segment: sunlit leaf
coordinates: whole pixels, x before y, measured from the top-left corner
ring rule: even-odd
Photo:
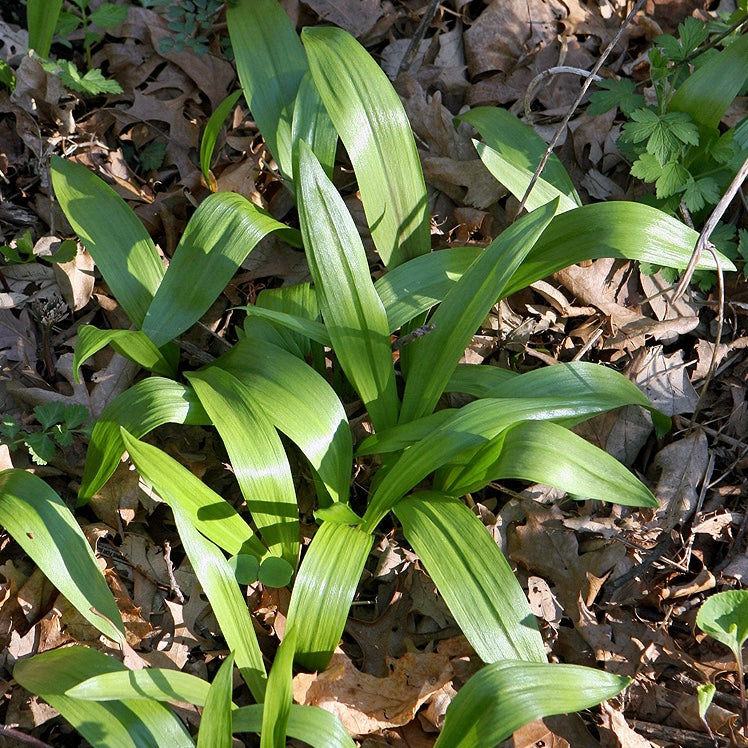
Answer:
[[[205,127],[200,146],[200,162],[202,174],[206,184],[215,192],[217,188],[210,170],[210,166],[218,136],[225,120],[236,104],[242,94],[242,90],[236,90],[223,99],[211,115]]]
[[[285,748],[288,723],[293,699],[293,663],[296,641],[296,629],[288,628],[277,652],[267,681],[266,698],[264,704],[260,748]]]
[[[201,718],[197,741],[197,748],[231,748],[233,744],[232,729],[232,674],[234,662],[234,653],[229,653],[216,674],[209,688]]]
[[[699,609],[696,620],[697,626],[708,634],[732,650],[734,654],[739,653],[743,645],[748,638],[748,590],[729,590],[709,596]]]

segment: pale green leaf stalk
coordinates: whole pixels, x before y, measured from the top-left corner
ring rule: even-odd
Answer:
[[[398,96],[385,74],[363,47],[349,34],[339,28],[304,28],[302,40],[308,56],[311,74],[329,115],[348,153],[355,171],[363,205],[374,242],[383,261],[390,268],[430,250],[430,223],[426,190],[415,141],[405,112]]]
[[[311,150],[302,142],[299,146],[299,173],[298,188],[299,216],[310,269],[315,285],[321,311],[338,359],[346,375],[361,397],[376,429],[388,428],[396,423],[399,405],[386,314],[372,283],[363,244],[342,199],[323,171]]]
[[[29,49],[33,50],[41,57],[45,58],[49,56],[55,29],[62,6],[62,0],[27,0],[27,25],[29,33]]]

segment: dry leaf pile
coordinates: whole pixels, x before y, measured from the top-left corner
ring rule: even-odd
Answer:
[[[659,511],[634,511],[611,504],[579,503],[543,486],[497,485],[473,498],[474,508],[518,571],[554,660],[601,667],[634,678],[624,699],[583,716],[553,718],[524,727],[505,745],[528,746],[712,746],[698,718],[695,686],[714,681],[718,690],[709,718],[713,731],[737,746],[737,674],[726,649],[697,633],[695,611],[708,592],[742,586],[748,576],[746,545],[748,469],[746,286],[741,279],[728,279],[724,338],[715,350],[715,298],[694,293],[672,304],[667,282],[624,261],[600,260],[560,272],[498,305],[464,356],[469,363],[492,362],[520,370],[580,359],[602,362],[626,373],[675,424],[670,434],[658,442],[648,415],[634,406],[584,422],[577,431],[631,467],[652,487],[661,504]],[[95,46],[94,64],[121,83],[123,94],[85,100],[69,93],[26,52],[27,36],[12,13],[0,9],[0,51],[18,67],[15,93],[0,90],[0,244],[10,244],[28,229],[37,262],[0,266],[0,410],[34,429],[32,406],[50,402],[82,404],[95,416],[139,375],[135,366],[116,354],[101,351],[85,369],[85,384],[73,381],[72,355],[79,326],[90,323],[118,328],[130,326],[81,246],[69,263],[44,261],[72,233],[52,195],[46,164],[52,152],[77,160],[106,180],[137,212],[168,261],[193,207],[207,195],[197,161],[201,133],[212,110],[237,85],[233,68],[221,53],[222,19],[218,17],[208,54],[157,51],[167,23],[157,12],[131,4],[126,21]],[[331,22],[350,31],[373,53],[394,82],[412,122],[428,183],[434,246],[485,245],[509,223],[518,206],[478,160],[467,125],[454,127],[453,118],[467,107],[498,104],[522,115],[529,85],[548,69],[562,64],[589,69],[614,36],[627,9],[620,0],[451,0],[440,5],[423,39],[413,38],[428,3],[420,0],[285,0],[284,6],[298,26]],[[294,699],[332,710],[364,746],[432,746],[450,699],[480,665],[416,558],[393,530],[374,549],[340,648],[325,673],[299,673],[294,680]],[[186,561],[168,514],[152,498],[125,461],[105,488],[78,516],[119,603],[137,664],[176,668],[210,679],[225,651],[218,626]],[[12,665],[25,656],[75,642],[98,648],[103,644],[5,534],[0,534],[0,680],[3,686],[2,721],[57,747],[80,744],[52,709],[11,683]],[[614,112],[591,118],[582,106],[571,121],[558,151],[585,201],[638,198],[642,191],[615,143],[621,126]],[[196,329],[183,338],[189,355],[221,352],[232,339],[233,307],[253,301],[258,290],[308,279],[304,255],[266,238]],[[293,214],[292,201],[275,176],[251,115],[243,104],[234,109],[213,160],[218,189],[238,191],[282,220]],[[646,50],[653,37],[708,9],[698,0],[648,2],[612,52],[603,74],[646,78]],[[239,498],[221,446],[205,430],[165,428],[159,443],[222,494]],[[528,105],[538,133],[549,138],[581,88],[579,76],[555,75],[543,80]],[[86,447],[78,440],[45,467],[32,465],[24,453],[0,445],[0,467],[32,467],[73,503]],[[288,595],[257,585],[246,592],[260,640],[270,659],[283,635]],[[311,522],[311,486],[299,465],[299,503]],[[356,221],[364,222],[360,202],[354,193],[346,199]],[[199,715],[185,708],[183,718],[196,725]],[[367,484],[364,463],[353,486]],[[701,390],[711,366],[716,372],[705,392]],[[345,167],[338,183],[351,183]]]

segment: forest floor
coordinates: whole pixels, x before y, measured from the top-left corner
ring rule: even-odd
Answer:
[[[696,687],[711,681],[718,687],[708,720],[724,745],[748,745],[734,730],[739,708],[736,667],[727,649],[700,633],[694,623],[698,606],[711,592],[742,587],[748,571],[746,544],[748,480],[748,412],[746,408],[748,287],[740,274],[726,276],[721,343],[715,352],[718,290],[693,287],[676,304],[669,301],[670,280],[622,260],[600,260],[565,270],[504,301],[466,352],[466,361],[499,363],[519,371],[580,359],[605,363],[628,375],[675,424],[660,441],[640,408],[632,407],[594,418],[576,430],[630,467],[660,499],[660,510],[630,511],[613,504],[573,502],[545,486],[497,485],[475,498],[479,515],[518,571],[555,660],[602,667],[634,679],[624,698],[581,715],[545,719],[521,729],[506,746],[709,747],[713,745],[698,717]],[[102,351],[84,368],[84,383],[72,379],[72,354],[81,324],[127,328],[129,323],[83,252],[64,264],[44,261],[72,232],[53,196],[48,169],[50,154],[65,155],[97,172],[129,203],[165,255],[170,257],[188,218],[207,194],[197,159],[202,131],[212,111],[239,84],[225,53],[226,25],[220,13],[206,34],[205,51],[164,49],[163,39],[173,36],[163,15],[133,2],[124,21],[93,44],[93,64],[119,83],[123,93],[88,97],[73,93],[26,55],[27,34],[7,3],[0,9],[0,53],[16,69],[16,91],[0,90],[0,246],[33,250],[22,264],[0,260],[0,415],[39,433],[32,408],[52,402],[83,405],[94,417],[139,375],[122,357]],[[499,104],[522,117],[528,84],[547,69],[563,64],[589,70],[620,27],[627,5],[616,0],[447,0],[439,6],[420,44],[411,44],[428,2],[416,0],[284,0],[283,5],[298,26],[332,23],[347,29],[371,52],[394,81],[414,128],[429,191],[434,248],[486,244],[505,228],[518,203],[489,175],[470,142],[470,128],[453,126],[453,117],[468,107]],[[478,667],[475,657],[413,554],[392,534],[379,536],[360,595],[372,603],[355,606],[334,664],[345,675],[335,680],[301,673],[295,680],[295,698],[302,703],[338,702],[338,715],[365,746],[431,747],[455,688]],[[77,515],[96,547],[128,625],[128,634],[152,662],[209,677],[222,646],[205,638],[211,614],[192,575],[175,568],[182,600],[170,593],[168,548],[179,543],[172,525],[125,462],[104,490]],[[82,744],[56,712],[12,682],[12,665],[19,658],[75,641],[95,646],[95,632],[80,623],[10,538],[0,530],[0,721],[56,747]],[[650,189],[634,178],[616,143],[623,120],[617,110],[591,117],[582,103],[556,149],[585,202],[640,198]],[[268,238],[255,250],[186,342],[214,354],[242,320],[235,307],[252,302],[260,290],[309,280],[304,254]],[[241,99],[218,141],[213,168],[218,190],[235,190],[284,221],[294,206],[274,175],[256,127]],[[650,1],[626,29],[601,72],[645,81],[652,39],[690,17],[707,18],[699,0]],[[160,431],[159,444],[225,496],[238,493],[218,439],[196,427]],[[85,436],[77,436],[43,465],[33,463],[26,449],[0,445],[0,467],[32,468],[73,505],[85,458]],[[538,90],[529,107],[536,131],[549,140],[581,88],[579,75],[554,75]],[[286,617],[287,591],[257,589],[248,598],[265,647],[272,652]],[[82,62],[80,31],[51,53]],[[725,219],[748,228],[745,198],[734,201]],[[726,117],[729,125],[746,116],[748,101],[738,98]],[[355,218],[364,216],[355,192],[345,198]],[[411,66],[398,72],[407,49],[415,53]],[[358,696],[347,704],[338,693],[353,688]],[[178,643],[160,649],[165,636]],[[17,744],[0,735],[0,746]]]

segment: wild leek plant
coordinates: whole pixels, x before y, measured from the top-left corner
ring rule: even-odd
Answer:
[[[568,427],[601,412],[629,404],[651,407],[640,391],[622,375],[594,364],[570,363],[519,375],[495,367],[458,365],[472,336],[496,301],[573,262],[603,256],[632,258],[685,268],[697,237],[694,231],[654,208],[628,203],[583,206],[560,163],[554,160],[530,201],[528,212],[486,247],[431,252],[426,190],[411,129],[397,95],[377,64],[351,36],[336,28],[305,29],[300,39],[276,0],[242,0],[226,12],[244,95],[298,209],[300,233],[282,224],[237,194],[213,193],[193,213],[167,271],[143,225],[111,189],[80,165],[54,158],[52,183],[63,210],[136,330],[80,329],[75,369],[100,347],[111,345],[152,373],[113,401],[94,426],[78,501],[83,504],[107,481],[125,450],[145,480],[172,509],[181,540],[255,705],[235,709],[231,701],[230,659],[211,684],[182,673],[158,670],[132,672],[111,657],[80,647],[45,653],[17,664],[13,677],[54,706],[94,745],[194,745],[168,701],[205,705],[197,745],[228,745],[234,732],[259,732],[262,746],[283,746],[288,735],[320,747],[354,745],[334,715],[291,703],[293,666],[324,671],[337,644],[380,523],[397,521],[485,667],[468,682],[448,709],[438,746],[492,746],[535,717],[584,709],[620,692],[627,679],[595,669],[547,663],[545,647],[525,594],[496,543],[460,497],[501,478],[546,482],[576,496],[642,507],[658,505],[650,490],[619,463],[572,432]],[[0,520],[67,598],[108,638],[120,641],[125,630],[88,546],[62,501],[34,475],[12,470],[0,474]],[[175,339],[199,320],[258,241],[271,232],[305,250],[313,283],[272,292],[250,311],[238,344],[196,372],[181,369]],[[239,511],[144,436],[168,422],[214,426],[226,447],[247,511]],[[503,183],[520,196],[530,180],[541,147],[532,132],[504,111],[481,109],[464,116],[485,138],[478,151]],[[268,674],[234,570],[246,556],[254,558],[259,578],[292,588],[285,636]],[[339,137],[351,158],[372,237],[388,272],[373,284],[360,235],[330,177]],[[299,511],[289,464],[279,431],[306,456],[316,483],[319,527],[300,561]],[[365,507],[349,503],[354,446],[357,455],[380,456]],[[355,446],[342,397],[354,390],[376,433]],[[389,336],[419,328],[427,316],[431,331],[404,346],[396,365]],[[464,407],[437,409],[442,394],[462,392],[474,399]],[[328,381],[323,349],[335,360],[335,388]],[[651,410],[658,432],[668,428],[667,418]]]

